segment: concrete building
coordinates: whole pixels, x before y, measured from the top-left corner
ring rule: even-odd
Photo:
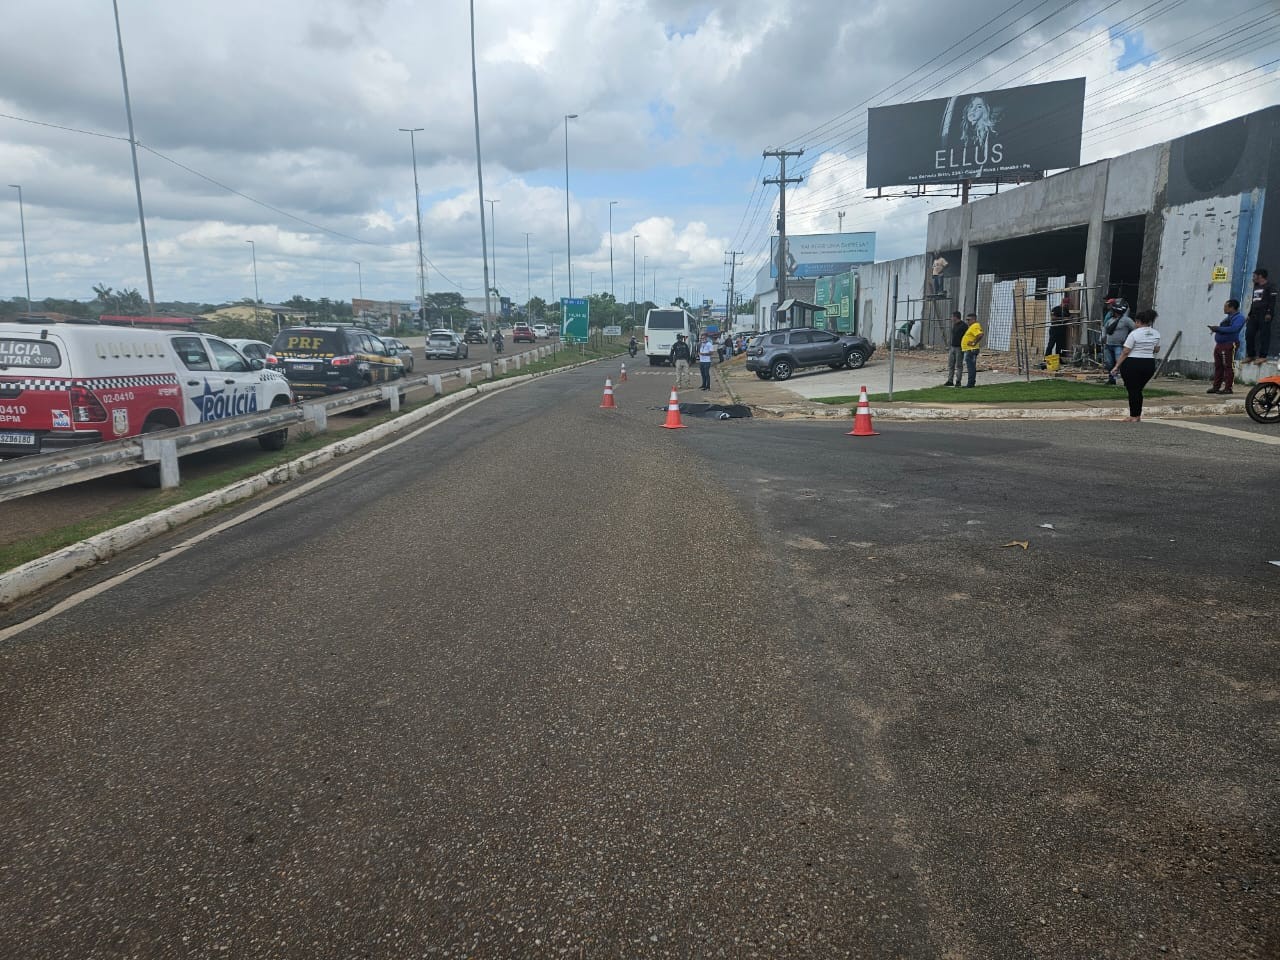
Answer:
[[[946,309],[974,310],[998,327],[1003,299],[1011,303],[1009,287],[1019,282],[1041,303],[1039,316],[1062,295],[1048,292],[1079,284],[1078,306],[1090,322],[1099,323],[1105,298],[1123,295],[1136,310],[1154,306],[1171,368],[1201,373],[1212,361],[1212,340],[1204,326],[1221,318],[1224,299],[1249,300],[1253,268],[1266,265],[1275,279],[1280,272],[1280,107],[1271,107],[1174,140],[1081,167],[964,205],[929,215],[925,260],[940,252],[948,261]],[[904,288],[919,298],[926,282],[915,257],[861,268],[863,298],[882,317],[886,308],[873,293],[886,285],[886,275],[898,275],[900,308]],[[1001,349],[999,335],[990,345]]]

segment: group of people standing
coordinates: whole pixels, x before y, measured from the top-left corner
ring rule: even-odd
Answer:
[[[1143,390],[1154,375],[1156,367],[1155,360],[1160,348],[1160,336],[1153,326],[1158,314],[1153,310],[1143,310],[1130,319],[1125,301],[1108,301],[1108,313],[1103,325],[1107,340],[1107,359],[1109,382],[1115,384],[1117,376],[1123,379],[1129,399],[1129,416],[1125,422],[1140,422],[1143,406]],[[984,331],[975,313],[970,313],[964,319],[958,311],[953,313],[950,332],[946,386],[974,388],[976,381],[976,366]]]
[[[1228,299],[1223,306],[1224,319],[1217,324],[1209,324],[1208,328],[1214,336],[1214,374],[1212,386],[1206,392],[1212,394],[1233,394],[1235,357],[1243,334],[1246,354],[1242,364],[1263,365],[1268,358],[1271,347],[1271,328],[1277,304],[1277,291],[1266,269],[1260,268],[1254,271],[1252,295],[1247,318],[1241,311],[1241,303],[1235,299]]]
[[[965,318],[957,311],[952,313],[952,324],[950,332],[946,386],[973,388],[976,384],[977,360],[984,332],[976,314],[970,313]],[[961,382],[967,375],[967,383]]]
[[[711,366],[718,349],[707,334],[703,333],[700,338],[697,351],[701,381],[700,389],[706,391],[711,389]],[[677,388],[683,387],[684,379],[688,371],[693,352],[684,334],[679,334],[670,352],[670,359],[676,370]]]

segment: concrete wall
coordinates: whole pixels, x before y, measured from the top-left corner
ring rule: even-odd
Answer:
[[[894,314],[893,293],[893,280],[897,275],[898,285],[897,323],[902,324],[908,317],[919,318],[922,312],[921,298],[928,270],[929,261],[925,253],[915,256],[860,266],[858,270],[858,333],[877,343],[887,343],[887,322]],[[909,304],[905,301],[909,298],[915,302]]]
[[[1156,325],[1171,368],[1203,373],[1212,362],[1213,340],[1205,325],[1222,320],[1222,302],[1231,296],[1231,283],[1213,283],[1213,269],[1221,264],[1231,273],[1239,236],[1241,197],[1230,196],[1195,201],[1165,209],[1154,305],[1159,315]],[[1174,338],[1181,331],[1182,338],[1176,350],[1170,351]]]
[[[1107,177],[1106,161],[1079,168],[971,203],[971,222],[967,239],[971,245],[1005,239],[1023,234],[1045,232],[1089,223],[1094,210],[1100,183]]]
[[[1162,181],[1168,160],[1168,144],[1158,144],[1151,147],[1120,156],[1107,161],[1109,168],[1103,217],[1110,220],[1147,214],[1154,209],[1158,185]]]
[[[936,211],[929,215],[928,220],[926,252],[953,250],[959,250],[963,244],[968,217],[967,212],[973,205],[969,204]]]

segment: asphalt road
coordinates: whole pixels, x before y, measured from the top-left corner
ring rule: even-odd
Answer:
[[[882,437],[851,439],[835,424],[692,420],[684,431],[660,430],[667,378],[637,375],[618,387],[619,411],[597,409],[605,369],[597,365],[501,393],[332,477],[331,482],[111,585],[138,557],[112,564],[49,598],[98,582],[101,591],[0,645],[0,850],[0,955],[31,957],[1187,957],[1271,958],[1280,954],[1280,856],[1277,727],[1274,447],[1149,423],[882,425]],[[148,557],[229,519],[225,514],[145,551]]]

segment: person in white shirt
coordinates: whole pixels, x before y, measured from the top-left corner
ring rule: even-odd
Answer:
[[[943,294],[943,279],[945,270],[948,265],[948,261],[939,252],[931,266],[932,282],[933,286],[932,291],[933,295],[940,296]]]
[[[1124,342],[1124,348],[1111,374],[1119,373],[1124,382],[1128,394],[1130,415],[1124,422],[1140,422],[1143,405],[1143,390],[1155,373],[1156,357],[1160,349],[1160,334],[1152,327],[1158,315],[1153,309],[1141,311],[1133,318],[1135,326]]]
[[[710,374],[712,361],[715,349],[708,335],[703,333],[698,348],[698,356],[702,383],[701,390],[711,390]]]

